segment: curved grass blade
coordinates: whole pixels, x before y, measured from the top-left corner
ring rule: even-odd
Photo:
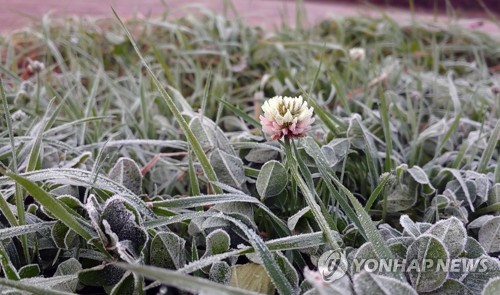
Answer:
[[[0,243],[0,265],[2,269],[3,273],[3,274],[7,279],[16,281],[20,279],[19,275],[15,268],[11,262],[7,253],[2,243]]]
[[[494,153],[496,147],[500,138],[500,120],[498,120],[489,140],[486,148],[481,157],[480,162],[478,168],[478,172],[482,173],[486,173],[487,166],[491,159]]]
[[[242,118],[248,123],[250,124],[256,128],[260,129],[262,127],[261,126],[260,122],[255,119],[251,116],[246,113],[242,110],[226,101],[220,98],[216,98],[216,100],[222,104],[227,108]]]
[[[83,186],[91,186],[100,189],[108,190],[115,194],[119,194],[136,206],[141,213],[150,218],[154,218],[156,217],[150,208],[148,208],[144,202],[130,190],[108,178],[102,175],[97,175],[94,180],[92,172],[84,170],[72,168],[59,168],[55,169],[51,168],[49,169],[42,169],[30,172],[20,174],[20,176],[24,177],[31,181],[47,181],[57,183],[66,184],[70,183]],[[0,177],[0,185],[8,184],[13,182],[7,177]]]
[[[324,236],[322,232],[314,232],[316,233],[301,234],[273,240],[265,242],[270,251],[282,251],[302,249],[312,247],[320,246],[326,243]],[[210,256],[194,261],[191,263],[178,270],[179,272],[190,273],[195,272],[195,271],[227,258],[255,252],[254,248],[250,246],[228,252]]]
[[[335,183],[348,197],[352,204],[363,227],[362,229],[365,233],[366,236],[373,246],[373,248],[377,255],[381,259],[389,260],[394,258],[393,254],[386,244],[379,231],[378,231],[371,218],[368,214],[364,209],[361,204],[347,188],[335,177],[330,177]],[[402,281],[406,280],[401,272],[393,273],[388,273],[396,278]]]
[[[55,224],[55,221],[51,221],[47,222],[43,222],[32,224],[19,226],[15,226],[7,228],[0,229],[0,237],[2,237],[2,239],[6,239],[14,237],[21,235],[38,232],[38,231],[49,228]]]
[[[381,193],[386,184],[389,180],[391,175],[387,174],[375,189],[371,194],[367,201],[365,205],[365,211],[368,212],[380,193]]]
[[[39,284],[35,284],[32,282],[27,282],[10,280],[2,278],[0,278],[0,285],[10,287],[19,290],[29,292],[32,294],[45,295],[70,295],[74,293],[65,292],[47,288],[45,288],[37,286]]]
[[[324,234],[326,239],[330,245],[334,249],[339,249],[340,247],[336,241],[331,231],[330,226],[322,212],[320,206],[316,203],[314,195],[306,181],[299,173],[296,160],[297,162],[298,155],[294,154],[291,147],[290,140],[286,137],[284,145],[288,164],[291,169],[291,173],[293,178],[296,182],[298,186],[301,190],[308,205],[311,209],[311,211],[316,221]]]
[[[37,185],[28,179],[21,176],[4,170],[5,169],[0,168],[0,173],[4,174],[11,178],[20,185],[27,191],[43,206],[67,226],[77,233],[83,238],[88,241],[93,237],[93,233],[92,233],[78,222],[72,214],[68,212],[66,207],[58,200],[46,192]]]
[[[6,218],[10,225],[11,226],[17,226],[18,224],[18,222],[14,214],[9,207],[9,205],[5,199],[4,198],[1,192],[0,193],[0,211]]]
[[[16,148],[14,138],[14,132],[12,126],[12,119],[7,103],[7,99],[3,85],[3,82],[0,76],[0,98],[5,113],[5,117],[10,141],[12,157],[12,170],[16,173],[18,172],[18,168]],[[24,209],[24,201],[23,190],[16,182],[15,187],[15,196],[17,212],[18,225],[22,225],[26,223],[26,215]],[[23,252],[25,256],[28,261],[30,260],[30,255],[28,247],[27,239],[25,236],[21,236],[21,243],[23,248]]]
[[[179,289],[194,293],[198,293],[220,295],[224,294],[231,295],[243,295],[256,294],[258,293],[250,292],[245,290],[219,284],[206,279],[184,274],[179,272],[157,267],[133,264],[117,263],[115,265],[119,267],[133,272],[149,279],[159,281],[166,285],[175,287]]]

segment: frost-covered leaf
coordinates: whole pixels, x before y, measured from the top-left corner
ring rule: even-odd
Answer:
[[[244,157],[247,161],[256,163],[263,164],[274,159],[278,156],[278,151],[272,150],[265,148],[254,148],[249,151],[249,153]]]
[[[110,295],[135,294],[134,293],[135,287],[135,281],[133,273],[128,275],[124,275],[121,279],[113,288],[110,293]]]
[[[491,187],[489,179],[485,175],[481,175],[475,179],[476,197],[477,196],[476,202],[476,206],[482,204],[488,200],[488,192],[490,191],[490,187]]]
[[[370,261],[380,261],[380,259],[377,255],[375,251],[371,242],[368,242],[363,244],[360,248],[358,248],[354,254],[352,263],[351,264],[350,273],[353,274],[357,273],[362,272]]]
[[[85,208],[89,217],[91,225],[97,233],[98,237],[100,241],[103,245],[107,245],[109,242],[102,228],[101,221],[102,209],[97,201],[96,196],[92,194],[88,197],[86,205],[85,203]]]
[[[73,248],[77,246],[79,241],[79,236],[73,231],[68,228],[65,224],[60,221],[57,221],[52,228],[51,232],[52,238],[57,247],[61,249],[69,249]]]
[[[412,168],[406,169],[410,176],[414,179],[413,180],[422,185],[424,188],[425,193],[429,194],[434,192],[435,190],[430,181],[427,175],[423,169],[421,167],[417,166],[413,166]]]
[[[500,252],[500,217],[495,217],[485,222],[479,231],[478,236],[478,241],[488,253],[493,253]]]
[[[330,166],[334,166],[341,161],[347,156],[349,150],[350,144],[349,139],[343,138],[336,138],[321,147],[323,153],[329,161]]]
[[[391,251],[394,255],[396,259],[405,259],[407,252],[407,248],[403,243],[399,242],[393,242],[390,244],[388,244],[388,246]]]
[[[150,261],[151,265],[171,269],[178,269],[184,266],[186,260],[185,255],[185,240],[178,236],[172,232],[158,232],[151,242],[149,253],[150,255]]]
[[[310,212],[310,208],[308,207],[304,207],[304,208],[300,210],[296,213],[288,218],[287,225],[290,230],[294,230],[297,225],[297,224],[301,218]]]
[[[461,170],[446,168],[441,171],[443,172],[449,172],[455,179],[457,183],[458,184],[454,186],[456,192],[455,194],[459,193],[458,194],[457,199],[466,201],[466,204],[468,204],[472,211],[474,209],[473,203],[475,199],[475,192],[474,190],[472,197],[470,192],[469,189],[473,189],[472,183],[467,184],[466,179],[465,180],[460,171]],[[452,184],[451,181],[447,186],[447,187]],[[462,196],[463,194],[463,197],[459,197]]]
[[[209,234],[206,238],[207,251],[207,255],[213,255],[222,253],[226,252],[229,248],[231,244],[231,240],[229,234],[227,234],[224,230],[218,229]]]
[[[297,271],[295,269],[288,259],[282,254],[280,252],[276,252],[273,256],[281,270],[289,282],[292,287],[296,290],[299,288],[299,279]]]
[[[88,286],[113,286],[119,282],[122,278],[126,271],[113,265],[101,265],[91,268],[85,269],[78,273],[78,278],[81,283]]]
[[[130,247],[129,247],[133,255],[137,257],[146,243],[148,236],[144,229],[137,224],[136,220],[137,216],[128,208],[127,208],[125,199],[118,196],[111,197],[113,198],[108,199],[103,209],[101,217],[101,222],[104,226],[106,224],[102,221],[106,221],[109,226],[109,231],[105,231],[108,237],[112,236],[111,232],[115,234],[120,242],[130,241]],[[127,245],[127,242],[122,245]]]
[[[280,162],[272,160],[268,162],[263,165],[259,173],[256,183],[256,187],[258,192],[262,199],[268,198],[277,195],[282,192],[285,188],[288,182],[288,177],[287,172],[284,166]]]
[[[496,183],[496,184],[492,186],[493,187],[489,190],[488,197],[488,204],[491,205],[495,204],[500,203],[500,183]]]
[[[76,274],[80,271],[82,270],[82,266],[80,262],[77,259],[73,258],[68,258],[70,259],[64,261],[59,264],[55,273],[54,276],[58,276]]]
[[[461,221],[454,217],[452,217],[446,220],[442,220],[433,225],[427,232],[427,234],[430,234],[438,238],[445,246],[449,252],[450,258],[454,258],[460,255],[464,249],[467,239],[467,235],[466,230],[464,226]]]
[[[477,268],[473,271],[460,273],[460,281],[474,294],[480,294],[486,285],[492,278],[496,278],[500,277],[500,263],[498,258],[483,255],[474,260],[478,262]]]
[[[492,279],[489,281],[485,287],[482,292],[482,295],[496,295],[500,294],[500,277],[497,278],[493,279]]]
[[[384,239],[385,240],[392,238],[400,237],[402,234],[402,233],[395,229],[393,227],[386,223],[382,224],[380,224],[378,228],[380,233]]]
[[[230,155],[235,155],[235,152],[226,136],[222,131],[213,121],[206,117],[195,116],[191,120],[189,124],[190,128],[205,151],[209,152],[217,148],[221,150]]]
[[[230,283],[231,277],[231,267],[224,261],[220,261],[213,264],[212,265],[209,272],[209,279],[220,284],[227,285]]]
[[[449,259],[449,255],[446,248],[440,240],[431,235],[423,234],[414,241],[412,245],[408,248],[406,260],[408,273],[412,284],[418,292],[430,292],[440,287],[446,280],[448,276],[448,272],[439,268],[439,263],[442,263]]]
[[[414,206],[417,201],[416,195],[411,195],[408,188],[405,184],[401,184],[396,186],[396,188],[389,193],[387,197],[387,208],[388,212],[397,212],[406,210]]]
[[[83,208],[83,205],[78,198],[68,195],[62,195],[57,197],[59,200],[70,208],[75,210],[78,209]]]
[[[478,234],[480,229],[482,228],[484,224],[495,217],[496,216],[490,215],[484,215],[477,218],[473,221],[468,224],[467,229],[473,233],[477,235]]]
[[[486,252],[479,242],[475,239],[471,237],[467,237],[467,241],[464,248],[465,253],[465,257],[470,258],[477,258],[483,255],[484,255],[488,254]]]
[[[39,275],[40,273],[40,268],[38,264],[29,264],[20,268],[18,272],[20,278],[23,279],[35,277]]]
[[[393,294],[406,295],[416,295],[417,293],[410,285],[399,280],[381,275],[378,275],[365,271],[355,274],[353,279],[354,289],[357,295],[389,295]]]
[[[232,187],[242,190],[246,190],[246,178],[243,163],[241,159],[220,149],[216,148],[211,154],[210,158],[210,162],[216,174],[219,181]]]
[[[400,218],[400,223],[401,225],[404,229],[406,233],[410,235],[414,238],[417,238],[421,233],[416,224],[412,221],[408,215],[402,215]]]
[[[458,294],[463,295],[473,295],[473,294],[464,284],[457,280],[453,279],[447,279],[443,285],[439,288],[433,291],[425,293],[421,293],[427,295],[454,295]]]
[[[108,175],[110,179],[122,185],[127,188],[135,194],[140,196],[142,189],[142,176],[141,171],[138,165],[131,158],[121,157],[116,163],[110,171]]]

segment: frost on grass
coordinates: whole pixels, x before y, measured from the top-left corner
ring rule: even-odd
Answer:
[[[499,63],[498,42],[488,36],[454,28],[452,33],[416,24],[414,28],[402,28],[388,19],[325,20],[313,27],[287,28],[271,34],[238,21],[204,12],[197,17],[186,17],[179,20],[138,20],[126,23],[134,37],[126,41],[124,28],[69,21],[60,26],[45,19],[44,26],[0,38],[0,52],[7,54],[1,66],[0,168],[7,167],[24,178],[16,182],[0,169],[0,227],[3,275],[26,290],[36,285],[73,293],[132,294],[165,292],[157,279],[124,271],[115,262],[146,266],[149,274],[165,274],[169,282],[188,282],[196,290],[209,285],[214,293],[227,293],[229,286],[263,293],[302,294],[470,294],[496,294],[498,278],[500,182],[498,141],[500,136],[498,83],[495,70]],[[486,261],[487,271],[385,273],[354,270],[354,259],[378,259],[385,258],[422,260],[442,258],[470,263],[478,259]],[[328,284],[317,271],[320,255],[331,248],[322,234],[328,231],[346,254],[350,270],[342,279]],[[143,177],[139,165],[157,158],[158,162]],[[288,142],[298,167],[293,166],[281,143]],[[131,52],[130,41],[134,39],[143,60]],[[167,292],[182,293],[182,283],[176,288],[169,286]],[[318,206],[313,215],[304,197]],[[209,164],[219,180],[204,173]],[[39,202],[46,191],[52,204]],[[174,104],[183,116],[172,117]],[[55,218],[67,212],[65,223]],[[155,76],[144,73],[145,63]],[[53,108],[45,109],[55,96]]]

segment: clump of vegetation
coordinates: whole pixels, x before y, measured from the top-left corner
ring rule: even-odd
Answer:
[[[283,26],[271,33],[207,11],[173,21],[169,18],[106,22],[72,19],[12,33],[0,39],[0,110],[0,237],[1,290],[5,293],[25,292],[51,294],[78,293],[140,294],[145,293],[214,293],[245,294],[250,292],[292,294],[497,294],[500,283],[500,169],[498,165],[500,129],[499,41],[489,36],[455,27],[436,29],[417,23],[403,28],[390,19],[349,18],[340,21],[326,20],[311,28]],[[271,96],[300,96],[314,110],[314,123],[306,134],[281,138],[275,131],[274,141],[263,133],[259,115],[264,115],[261,107]],[[363,260],[405,259],[419,263],[442,260],[482,261],[488,271],[446,271],[433,268],[417,271],[365,271],[353,262]],[[346,275],[329,284],[322,275],[321,255],[331,250],[342,252],[346,259]]]

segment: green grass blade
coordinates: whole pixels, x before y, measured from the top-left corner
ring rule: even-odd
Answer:
[[[371,194],[367,201],[365,205],[365,211],[368,212],[380,193],[381,193],[386,184],[389,180],[391,175],[387,174],[386,175],[383,179]]]
[[[2,80],[0,76],[0,98],[5,113],[5,117],[7,125],[11,147],[12,157],[11,169],[16,173],[18,172],[18,168],[16,148],[14,138],[14,134],[12,124],[12,118],[8,106],[7,102],[7,98],[5,92]],[[24,225],[26,222],[26,216],[24,206],[24,194],[22,189],[17,183],[15,186],[15,196],[17,212],[18,225]],[[27,260],[30,261],[30,255],[26,236],[20,237],[23,248],[23,252]]]
[[[241,117],[242,119],[256,128],[261,128],[261,126],[260,122],[255,119],[251,116],[246,113],[242,110],[226,101],[220,98],[216,98],[217,101],[233,112],[237,115]]]
[[[314,247],[324,245],[326,241],[322,232],[313,232],[315,233],[302,234],[266,241],[266,245],[270,251],[283,251],[307,248],[308,247]],[[197,259],[177,271],[185,273],[191,273],[210,265],[218,261],[226,259],[230,257],[242,255],[255,252],[254,248],[250,246],[227,252],[206,257],[199,260]]]
[[[314,112],[321,120],[332,133],[333,135],[337,135],[339,134],[339,130],[335,123],[333,121],[328,114],[325,109],[325,107],[319,106],[317,102],[299,85],[302,94],[310,106],[314,108]]]
[[[244,232],[248,239],[248,240],[261,260],[270,278],[277,290],[279,294],[298,294],[298,290],[294,290],[292,286],[285,276],[262,239],[262,238],[247,226],[240,221],[232,217],[225,215],[221,214],[220,218],[227,220],[231,222],[237,227]]]
[[[16,281],[0,278],[0,285],[13,288],[22,291],[28,292],[32,294],[43,295],[70,295],[74,293],[65,292],[47,288],[43,288],[38,286],[37,285],[30,282]]]
[[[92,239],[93,234],[83,227],[80,223],[76,221],[73,215],[67,211],[66,207],[62,205],[60,201],[50,195],[33,182],[17,174],[6,171],[2,168],[0,168],[0,173],[4,174],[12,179],[23,187],[27,191],[43,206],[67,226],[77,233],[86,240]]]
[[[463,109],[461,109],[459,113],[456,116],[448,130],[445,134],[441,141],[441,142],[437,150],[435,157],[438,157],[441,153],[446,143],[451,136],[456,130],[459,124],[463,114]]]
[[[196,196],[197,195],[201,195],[201,191],[199,185],[198,179],[196,175],[196,173],[191,156],[191,154],[189,154],[189,161],[188,165],[189,165],[188,173],[190,185],[191,194]]]
[[[287,162],[291,171],[290,171],[294,180],[296,181],[297,185],[300,189],[316,221],[324,234],[327,241],[330,246],[334,249],[339,249],[340,247],[336,241],[331,231],[329,224],[325,218],[322,212],[320,206],[316,202],[314,194],[311,191],[306,181],[299,173],[296,161],[298,155],[294,154],[289,139],[285,138],[284,146],[287,157]]]
[[[389,118],[390,116],[387,101],[385,94],[381,91],[380,97],[381,105],[380,115],[381,115],[383,129],[386,147],[385,166],[385,172],[390,172],[393,168],[391,157],[392,153],[392,142]]]
[[[0,193],[0,210],[2,213],[4,215],[11,226],[17,226],[18,224],[18,222],[14,214],[11,210],[8,203],[7,202],[4,198],[1,192]]]
[[[308,153],[312,156],[323,179],[326,185],[328,190],[334,197],[337,201],[344,212],[350,220],[354,222],[357,226],[361,228],[361,225],[356,214],[349,204],[347,200],[336,190],[331,181],[331,175],[335,173],[331,171],[331,168],[326,164],[327,160],[325,156],[321,151],[314,139],[310,137],[306,137],[304,140],[304,146]]]
[[[481,157],[478,168],[478,172],[482,173],[486,173],[487,171],[488,165],[495,151],[496,146],[497,146],[500,139],[500,120],[498,120],[494,129],[491,135],[486,148]]]
[[[7,253],[2,243],[0,243],[0,266],[2,267],[3,275],[9,280],[18,281],[20,278],[15,268],[11,262]]]
[[[392,253],[374,224],[371,218],[368,214],[364,209],[361,204],[347,188],[335,178],[333,178],[334,181],[339,188],[347,195],[351,202],[358,216],[363,227],[362,229],[370,242],[372,243],[374,250],[377,254],[380,259],[387,259],[385,260],[395,259]],[[403,281],[406,281],[402,273],[399,272],[395,273],[389,273],[394,277]]]
[[[0,236],[4,239],[6,239],[18,236],[37,232],[43,229],[46,229],[52,227],[55,223],[56,222],[49,221],[47,222],[41,222],[33,224],[18,226],[16,226],[0,229]]]
[[[157,267],[134,264],[116,263],[115,265],[119,267],[133,272],[149,279],[159,281],[164,284],[170,286],[193,293],[198,293],[218,295],[226,294],[229,295],[241,295],[258,294],[255,293],[215,283],[207,279],[187,275],[179,272]]]

